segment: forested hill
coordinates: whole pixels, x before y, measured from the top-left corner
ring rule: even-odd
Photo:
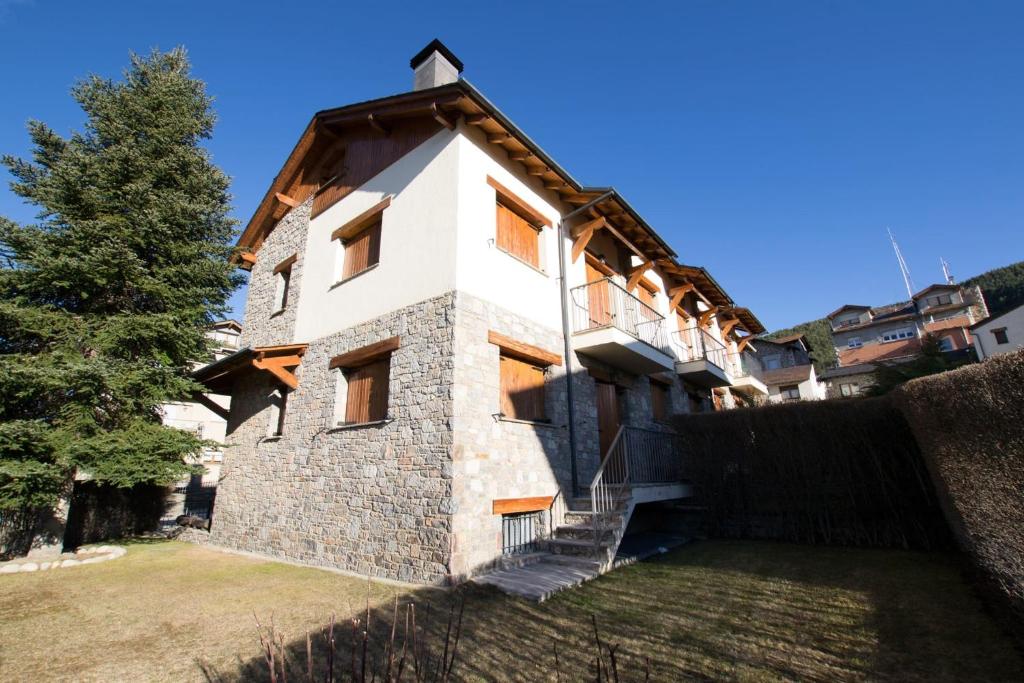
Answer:
[[[967,286],[980,285],[991,315],[998,315],[1024,303],[1024,260],[1010,265],[991,270],[963,281],[962,285]],[[835,352],[832,344],[830,327],[826,318],[821,318],[779,330],[765,336],[769,339],[801,333],[806,336],[813,350],[812,355],[818,374],[836,360]],[[843,303],[838,301],[836,308]]]

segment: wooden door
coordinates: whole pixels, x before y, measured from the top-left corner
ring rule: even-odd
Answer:
[[[612,324],[612,315],[609,297],[609,286],[604,274],[589,263],[586,263],[586,271],[587,283],[598,283],[587,287],[589,316],[588,328],[603,327]]]
[[[596,382],[597,397],[598,430],[600,451],[602,462],[605,457],[620,427],[620,414],[617,389],[614,384],[603,382]]]

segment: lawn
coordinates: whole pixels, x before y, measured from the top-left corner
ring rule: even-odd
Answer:
[[[438,648],[449,602],[458,594],[465,599],[464,624],[455,671],[457,680],[553,680],[554,647],[557,642],[563,680],[584,680],[593,657],[591,617],[596,617],[603,639],[618,645],[623,680],[642,680],[642,658],[651,658],[651,680],[876,680],[911,681],[1024,680],[1024,658],[990,620],[962,578],[959,557],[898,551],[814,548],[776,543],[715,541],[695,544],[645,563],[622,569],[538,606],[477,586],[455,593],[367,581],[338,574],[227,554],[178,542],[131,543],[126,557],[109,563],[48,572],[0,576],[0,680],[232,680],[264,676],[253,617],[271,618],[286,638],[296,663],[304,657],[306,630],[317,633],[334,612],[341,620],[362,611],[369,598],[377,631],[387,629],[395,597],[433,605],[432,642]],[[347,630],[341,639],[342,660],[348,662]]]

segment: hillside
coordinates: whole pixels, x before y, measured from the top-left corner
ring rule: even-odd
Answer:
[[[991,315],[997,315],[1024,303],[1024,260],[1010,265],[991,270],[963,281],[964,286],[980,285]],[[821,318],[796,325],[790,328],[774,331],[764,337],[770,339],[801,333],[805,335],[813,349],[812,355],[816,371],[820,373],[836,360],[830,329],[827,319]]]

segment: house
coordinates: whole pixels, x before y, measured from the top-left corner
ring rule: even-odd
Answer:
[[[804,400],[819,400],[825,397],[824,388],[818,380],[810,357],[811,347],[809,340],[803,334],[795,334],[771,340],[759,339],[752,342],[757,352],[757,357],[762,369],[762,378],[768,389],[768,402],[784,402]]]
[[[463,64],[436,40],[413,58],[413,91],[318,112],[309,123],[239,239],[239,265],[252,271],[239,351],[194,373],[210,391],[231,396],[226,452],[209,541],[225,547],[368,575],[427,583],[456,582],[500,566],[505,555],[528,555],[553,564],[577,562],[581,572],[606,570],[635,506],[688,497],[676,452],[671,416],[727,403],[747,390],[732,361],[764,327],[750,310],[737,305],[705,268],[680,262],[673,250],[614,188],[583,186],[461,76]]]
[[[221,444],[225,443],[229,397],[212,394],[197,397],[197,400],[171,403],[162,406],[164,424],[194,433],[201,438]],[[205,448],[193,464],[202,464],[204,473],[178,483],[170,499],[164,518],[165,523],[170,524],[179,514],[190,514],[203,517],[209,516],[216,485],[219,479],[224,449],[220,447]],[[212,343],[213,362],[218,361],[236,352],[242,329],[242,325],[233,319],[215,322],[207,331],[206,336]]]
[[[1000,314],[982,319],[975,323],[969,328],[979,360],[983,360],[996,355],[1012,352],[1024,347],[1024,304]]]

